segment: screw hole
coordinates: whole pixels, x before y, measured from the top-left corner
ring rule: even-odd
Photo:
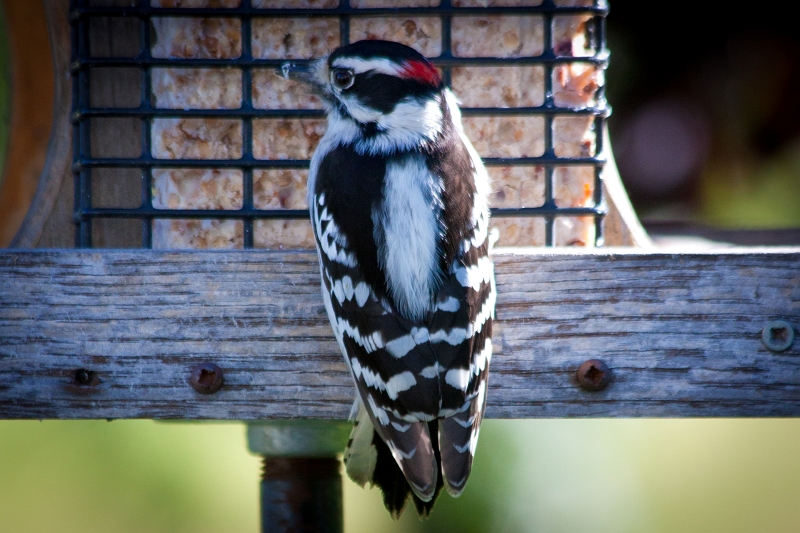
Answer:
[[[597,366],[592,365],[589,369],[586,375],[587,379],[594,383],[599,383],[602,379],[604,375],[604,372],[596,367]]]
[[[76,370],[74,376],[74,382],[79,385],[91,385],[95,379],[96,373],[82,368]]]
[[[578,383],[583,389],[590,391],[598,391],[607,387],[611,380],[611,373],[609,368],[603,361],[596,359],[592,359],[583,363],[578,369],[576,375]]]
[[[199,382],[200,384],[207,387],[211,387],[216,379],[216,373],[212,370],[203,369],[200,371]]]
[[[788,338],[788,332],[787,328],[772,328],[770,331],[771,342],[777,342],[784,343]]]
[[[202,363],[195,366],[191,374],[189,382],[192,387],[198,392],[202,394],[212,394],[219,390],[223,384],[224,378],[222,370],[216,365],[212,363]]]

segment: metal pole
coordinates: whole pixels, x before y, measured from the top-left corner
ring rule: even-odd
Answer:
[[[343,533],[342,480],[340,472],[340,462],[337,455],[343,451],[351,426],[350,422],[315,420],[281,420],[248,424],[248,446],[251,452],[262,455],[264,459],[261,486],[261,520],[263,532],[296,533]]]

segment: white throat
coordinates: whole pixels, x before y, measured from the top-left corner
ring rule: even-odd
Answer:
[[[364,122],[376,122],[380,131],[371,137],[365,137],[355,118],[359,111],[354,114],[348,106],[348,112],[353,118],[343,116],[336,106],[327,105],[327,128],[311,159],[308,183],[309,206],[314,188],[317,170],[321,162],[330,151],[341,145],[353,145],[356,151],[363,155],[393,154],[404,151],[415,150],[434,140],[442,131],[443,115],[438,98],[424,101],[409,99],[401,101],[390,114],[377,116],[374,110],[369,111],[369,115],[363,115],[362,118],[375,118]]]
[[[439,98],[421,100],[414,98],[407,98],[398,102],[391,113],[385,114],[380,111],[364,105],[351,96],[341,96],[340,100],[350,117],[344,116],[336,109],[330,109],[328,115],[328,128],[336,131],[342,143],[354,144],[357,152],[366,155],[387,154],[416,149],[435,140],[442,130],[443,115]],[[377,132],[365,138],[358,124],[375,124]],[[337,122],[350,122],[348,125],[337,124]]]

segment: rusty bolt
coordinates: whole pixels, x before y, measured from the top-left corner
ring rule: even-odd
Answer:
[[[788,350],[792,345],[794,341],[794,328],[788,322],[781,320],[776,320],[768,323],[762,331],[762,342],[767,349],[773,352],[782,352]]]
[[[576,373],[577,381],[582,388],[589,391],[598,391],[607,387],[611,380],[611,371],[603,361],[596,359],[590,359],[581,364]]]
[[[74,382],[79,385],[90,385],[93,383],[96,373],[82,368],[75,370],[74,378]]]
[[[194,366],[190,379],[190,384],[196,391],[202,394],[213,394],[219,390],[223,383],[223,372],[218,366],[212,363],[202,363]]]

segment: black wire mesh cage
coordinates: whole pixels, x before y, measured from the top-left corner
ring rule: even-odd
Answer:
[[[71,8],[72,35],[74,217],[77,247],[212,248],[311,248],[314,244],[305,204],[305,183],[310,156],[325,127],[320,103],[273,73],[286,59],[301,62],[326,54],[340,45],[366,38],[382,38],[410,44],[432,60],[461,101],[466,132],[485,161],[493,181],[492,212],[502,245],[602,245],[605,209],[601,176],[605,160],[602,134],[607,113],[603,83],[607,57],[604,24],[607,8],[603,0],[403,0],[287,0],[72,0]]]

